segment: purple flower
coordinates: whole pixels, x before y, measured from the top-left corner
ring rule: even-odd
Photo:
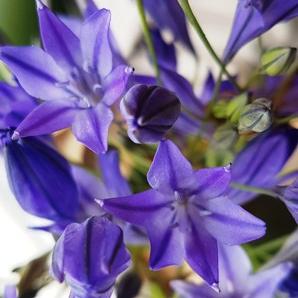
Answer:
[[[156,1],[148,0],[144,0],[144,4],[145,8],[148,12],[152,18],[159,27],[161,29],[167,29],[171,31],[174,36],[175,40],[180,41],[190,50],[194,53],[194,50],[189,37],[186,24],[186,20],[183,12],[177,0],[154,0]]]
[[[278,175],[289,158],[297,146],[298,138],[298,131],[287,127],[281,127],[259,135],[251,141],[248,144],[236,157],[232,169],[232,182],[245,185],[264,188],[271,188],[277,185],[279,181]],[[234,189],[230,189],[229,194],[230,198],[235,202],[242,204],[255,197],[254,193]]]
[[[298,15],[298,5],[297,0],[286,0],[288,1],[280,0],[238,0],[238,4],[235,15],[232,30],[224,54],[224,59],[226,62],[232,59],[240,48],[250,41],[264,33],[278,23],[292,19]]]
[[[108,129],[113,118],[113,114],[110,107],[122,94],[125,90],[127,81],[133,70],[123,64],[113,69],[113,56],[109,41],[110,12],[105,9],[98,10],[86,19],[81,29],[80,39],[39,0],[37,0],[37,4],[42,41],[44,50],[34,46],[30,47],[12,47],[8,46],[0,48],[0,57],[9,67],[25,90],[31,95],[45,101],[34,109],[17,128],[13,138],[46,134],[71,126],[75,137],[96,153],[105,152],[107,148]]]
[[[219,246],[219,284],[220,292],[216,292],[206,284],[195,284],[183,281],[173,281],[171,284],[180,297],[187,298],[218,298],[222,297],[227,298],[241,298],[245,297],[250,298],[271,298],[275,297],[278,287],[288,274],[291,268],[290,264],[281,264],[268,270],[260,271],[254,274],[252,272],[252,267],[249,258],[241,247],[235,246],[230,247],[224,246]]]
[[[71,297],[76,298],[106,298],[111,297],[116,278],[119,274],[128,268],[130,261],[130,257],[123,243],[123,237],[121,229],[106,218],[102,217],[93,217],[80,224],[75,223],[68,225],[56,244],[53,253],[51,270],[54,277],[60,282],[64,281],[71,287]]]
[[[166,133],[174,124],[180,113],[180,104],[179,100],[174,93],[171,92],[164,88],[157,86],[150,86],[137,84],[128,91],[121,102],[121,109],[122,113],[126,119],[128,126],[128,134],[131,140],[136,143],[154,143],[160,141]]]
[[[52,220],[61,223],[69,222],[74,220],[78,211],[78,194],[76,186],[71,173],[69,164],[62,156],[43,140],[31,137],[25,138],[18,141],[11,141],[11,130],[5,133],[0,131],[0,138],[5,141],[4,154],[6,169],[10,187],[21,207],[28,212],[34,215]]]
[[[103,208],[121,219],[145,228],[151,243],[150,268],[156,270],[169,265],[181,265],[185,259],[194,270],[205,280],[210,284],[218,284],[218,243],[233,245],[250,241],[260,237],[266,232],[264,223],[247,212],[239,206],[232,203],[224,194],[230,182],[230,168],[213,168],[194,171],[191,165],[171,141],[161,141],[147,176],[148,181],[152,188],[142,193],[120,198],[114,198],[101,201]]]

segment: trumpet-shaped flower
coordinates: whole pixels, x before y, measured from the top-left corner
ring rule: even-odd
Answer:
[[[287,21],[298,16],[298,5],[297,0],[286,0],[288,1],[280,0],[238,0],[238,3],[234,19],[232,30],[225,50],[224,57],[225,61],[231,60],[238,50],[247,43],[267,31],[275,25],[283,21]]]
[[[133,224],[143,226],[147,233],[151,244],[150,267],[155,270],[170,265],[181,265],[184,260],[205,280],[210,284],[216,285],[218,281],[218,243],[234,245],[250,241],[261,237],[265,231],[264,223],[247,212],[239,206],[234,204],[224,195],[230,181],[230,168],[213,168],[194,171],[191,165],[171,141],[161,141],[147,176],[151,189],[141,193],[125,197],[102,200],[101,203],[104,209],[118,217]]]

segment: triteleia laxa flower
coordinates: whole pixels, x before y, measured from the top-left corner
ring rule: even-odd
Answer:
[[[105,9],[98,10],[86,19],[82,26],[79,38],[39,0],[37,0],[37,7],[42,41],[44,50],[35,46],[27,47],[21,47],[5,46],[0,49],[0,58],[9,67],[25,90],[31,95],[44,101],[26,117],[24,121],[17,127],[14,138],[47,134],[70,126],[76,138],[96,153],[101,153],[107,151],[107,142],[108,130],[113,118],[113,114],[110,107],[125,91],[127,81],[132,72],[131,68],[121,64],[113,69],[113,56],[109,41],[110,12]]]
[[[245,297],[250,298],[274,298],[279,286],[289,273],[291,269],[291,265],[288,263],[281,264],[267,270],[260,271],[254,274],[252,272],[252,267],[249,259],[244,250],[238,246],[219,246],[219,284],[220,292],[216,292],[206,284],[196,284],[177,280],[170,283],[180,298],[189,298],[241,298]]]
[[[52,274],[59,282],[65,281],[71,289],[71,297],[76,298],[109,298],[112,294],[115,282],[118,275],[128,268],[130,261],[130,256],[125,247],[123,241],[123,237],[121,229],[104,217],[91,217],[81,224],[74,223],[67,226],[65,230],[57,242],[54,249],[51,268]]]
[[[280,0],[238,0],[238,3],[230,36],[225,50],[224,57],[226,62],[232,59],[240,48],[250,41],[264,33],[277,24],[283,21],[287,21],[298,16],[298,4],[297,0],[286,0],[288,1]]]
[[[138,85],[132,87],[125,95],[121,102],[121,109],[122,113],[126,119],[128,126],[128,134],[131,140],[137,143],[153,143],[161,140],[169,129],[173,126],[180,113],[180,102],[175,94],[164,88],[157,86]]]
[[[144,227],[148,235],[151,244],[150,263],[150,268],[156,270],[169,265],[181,265],[184,260],[208,283],[216,286],[218,282],[218,243],[223,243],[229,245],[234,245],[250,241],[261,237],[265,232],[265,224],[239,206],[232,203],[224,194],[230,182],[230,169],[226,167],[203,169],[196,171],[192,169],[191,165],[171,141],[161,141],[147,176],[148,181],[152,189],[130,196],[105,200],[101,201],[103,208],[121,219]]]
[[[5,160],[7,174],[11,190],[21,207],[28,212],[34,215],[52,220],[60,224],[73,221],[77,214],[79,205],[77,188],[71,173],[70,167],[67,161],[49,144],[43,139],[39,139],[35,137],[29,137],[15,141],[11,140],[11,130],[0,131],[0,139],[4,145],[3,151]]]

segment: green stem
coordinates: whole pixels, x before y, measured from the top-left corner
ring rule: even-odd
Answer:
[[[270,190],[257,187],[250,186],[237,183],[232,182],[231,185],[234,188],[240,190],[254,193],[258,194],[262,194],[275,198],[279,198],[279,195],[273,191]]]
[[[272,240],[268,242],[257,246],[252,248],[251,246],[250,250],[253,255],[257,255],[261,252],[275,251],[279,249],[284,243],[287,239],[289,235],[284,235],[280,237]]]
[[[279,124],[283,124],[287,123],[292,120],[298,118],[298,114],[293,114],[295,115],[291,115],[287,117],[281,118],[279,118],[275,119],[275,123],[281,125]]]
[[[201,40],[205,46],[209,53],[220,67],[224,74],[226,74],[229,79],[238,90],[240,91],[241,89],[227,70],[225,65],[218,56],[208,40],[199,22],[195,16],[189,4],[189,0],[179,0],[179,3],[184,12],[192,26],[193,26]]]
[[[143,2],[143,0],[137,0],[137,5],[143,30],[144,37],[149,53],[150,54],[153,65],[157,79],[159,79],[160,73],[157,58],[152,39],[150,31],[146,17]]]

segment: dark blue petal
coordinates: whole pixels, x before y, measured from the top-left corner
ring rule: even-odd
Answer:
[[[63,220],[74,220],[78,207],[78,195],[76,186],[71,174],[69,165],[65,159],[51,147],[43,142],[35,138],[26,138],[17,142],[13,141],[8,144],[5,149],[5,157],[7,173],[11,188],[16,198],[23,209],[32,214],[56,221]]]
[[[181,41],[188,49],[194,52],[194,50],[189,37],[186,24],[186,20],[183,11],[179,5],[177,0],[154,0],[156,1],[148,0],[144,1],[145,8],[156,23],[160,29],[167,29],[171,31],[177,41]]]

